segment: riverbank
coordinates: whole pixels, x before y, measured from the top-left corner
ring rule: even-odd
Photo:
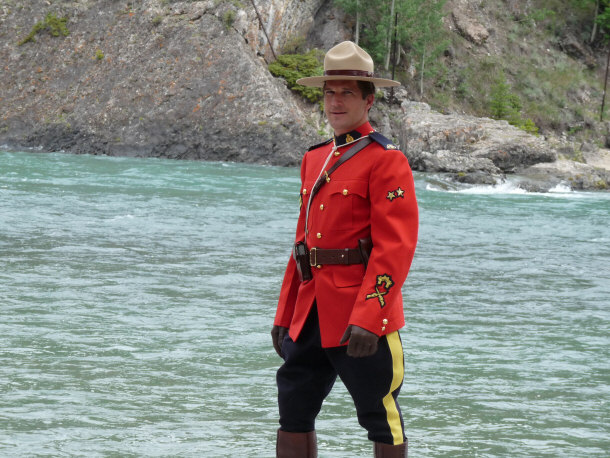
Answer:
[[[40,0],[25,2],[13,0],[0,6],[0,62],[0,82],[1,86],[0,145],[15,150],[27,148],[74,153],[245,162],[297,167],[307,146],[321,141],[330,131],[316,106],[304,102],[287,89],[283,80],[273,77],[266,68],[271,54],[252,7],[214,1],[176,2],[145,0],[137,4],[113,1],[68,1],[52,5]],[[442,114],[421,103],[412,102],[407,91],[396,91],[396,103],[380,100],[371,115],[375,127],[400,145],[416,171],[448,173],[456,182],[496,184],[512,174],[523,176],[523,187],[544,191],[561,183],[576,189],[610,190],[610,170],[602,150],[593,145],[572,145],[565,141],[532,136],[504,122],[458,114]],[[345,35],[345,27],[337,31],[337,21],[321,23],[316,13],[327,3],[322,0],[297,1],[273,0],[264,12],[274,44],[289,42],[292,33],[318,29],[333,37]],[[53,36],[49,17],[65,18],[66,35]],[[30,42],[19,45],[37,23],[43,26]]]

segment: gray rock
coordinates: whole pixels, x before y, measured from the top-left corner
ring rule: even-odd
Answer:
[[[490,34],[488,30],[475,19],[473,15],[455,9],[452,13],[453,20],[458,31],[467,39],[475,44],[480,45],[486,41]]]
[[[477,157],[487,158],[504,173],[516,173],[524,167],[544,162],[554,162],[557,158],[557,153],[542,143],[536,144],[532,142],[524,143],[514,140],[501,144],[495,144],[490,146],[486,146],[476,150],[472,154]]]
[[[0,45],[0,61],[12,61],[2,76],[3,115],[0,119],[0,143],[79,153],[150,156],[177,158],[255,162],[297,166],[306,147],[319,139],[316,130],[304,121],[300,107],[281,80],[273,78],[241,35],[231,28],[230,17],[241,17],[226,3],[213,8],[213,2],[177,2],[159,11],[157,3],[149,0],[129,11],[120,1],[85,2],[77,7],[64,6],[62,14],[68,14],[69,37],[56,38],[40,33],[36,42],[17,47],[18,38],[46,13],[48,6],[45,1],[32,1],[21,9],[13,9],[0,24],[0,35],[16,37]],[[103,54],[103,58],[96,58],[97,49]],[[153,20],[160,14],[164,20]]]
[[[356,25],[349,20],[345,13],[334,5],[333,2],[325,2],[316,14],[315,21],[316,26],[311,28],[307,40],[310,46],[322,49],[329,49],[337,43],[347,40],[351,40],[353,35],[352,30]]]
[[[466,173],[477,172],[490,175],[491,174],[496,174],[500,176],[501,172],[490,159],[480,157],[476,157],[466,154],[461,154],[446,150],[440,150],[433,153],[427,152],[423,152],[419,155],[419,159],[422,163],[420,168],[432,172]]]
[[[486,173],[477,171],[469,173],[463,172],[451,174],[451,178],[456,182],[474,185],[488,185],[492,186],[497,184],[502,181],[501,177],[490,175]]]
[[[558,160],[552,163],[548,163],[536,164],[521,171],[520,175],[524,178],[523,183],[537,186],[539,189],[548,190],[558,185],[562,184],[576,190],[606,190],[610,189],[610,170],[595,167],[590,165],[567,160]]]
[[[467,172],[478,170],[489,173],[513,173],[522,167],[542,162],[554,161],[558,155],[544,141],[508,124],[507,122],[461,115],[445,115],[431,110],[429,105],[404,101],[401,106],[404,115],[398,130],[399,143],[415,168],[422,171],[435,171],[448,161],[449,151],[454,155],[453,163],[447,167]],[[432,160],[430,154],[439,156],[436,160]]]
[[[596,67],[596,61],[594,56],[592,52],[585,47],[585,45],[572,34],[568,33],[563,39],[560,44],[561,48],[569,55],[577,59],[583,60],[587,66],[591,69]]]

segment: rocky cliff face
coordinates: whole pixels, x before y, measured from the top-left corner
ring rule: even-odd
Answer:
[[[516,174],[520,176],[520,186],[531,191],[546,191],[560,184],[568,185],[574,189],[606,189],[610,180],[610,171],[605,168],[572,161],[559,160],[558,150],[542,138],[531,135],[503,121],[460,115],[445,115],[432,111],[427,104],[404,101],[401,106],[403,115],[398,126],[397,135],[405,153],[416,170],[450,173],[457,182],[495,184],[506,176]]]
[[[0,107],[0,145],[7,147],[38,147],[47,151],[252,162],[282,165],[298,165],[306,146],[320,141],[319,128],[325,124],[317,108],[304,103],[287,90],[283,81],[270,76],[266,63],[285,47],[306,37],[312,45],[325,48],[350,37],[352,24],[326,0],[255,0],[261,22],[250,2],[142,0],[29,1],[5,0],[0,7]],[[557,161],[558,147],[501,122],[468,116],[439,114],[424,104],[411,102],[405,90],[397,92],[397,102],[379,101],[371,114],[377,128],[401,144],[414,169],[451,174],[457,181],[493,183],[510,173],[523,173],[525,186],[542,191],[562,180],[579,189],[602,189],[610,187],[607,159],[588,165]],[[42,23],[48,13],[67,18],[68,36],[53,37],[46,30],[38,34],[35,42],[18,45],[36,23]],[[470,17],[457,10],[451,18],[461,34],[467,35],[471,41],[484,40],[485,31]],[[455,0],[467,10],[472,6],[465,0]]]
[[[262,20],[262,27],[253,7],[243,10],[247,19],[245,32],[238,29],[246,37],[252,48],[267,59],[273,58],[271,46],[276,53],[281,53],[286,44],[298,40],[307,35],[314,25],[314,17],[326,0],[255,0],[254,3]],[[251,7],[251,2],[243,2],[247,7]],[[267,35],[262,31],[263,25]]]
[[[23,146],[39,146],[46,150],[115,155],[123,154],[160,157],[257,162],[290,165],[298,164],[303,146],[316,136],[315,129],[305,122],[300,108],[282,82],[269,75],[265,63],[252,49],[264,52],[254,10],[238,10],[231,5],[212,1],[171,3],[149,0],[135,3],[108,0],[83,2],[66,1],[51,6],[46,1],[10,2],[2,7],[0,33],[3,38],[0,50],[3,113],[0,122],[0,143]],[[48,12],[68,18],[69,37],[54,37],[44,32],[36,36],[36,42],[17,45],[34,24],[43,21]],[[274,29],[272,36],[279,40],[289,32]],[[288,13],[294,10],[285,2],[275,1]],[[272,20],[281,23],[281,14],[277,11]],[[301,20],[313,20],[310,13]]]

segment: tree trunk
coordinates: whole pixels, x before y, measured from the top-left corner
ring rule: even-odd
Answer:
[[[595,40],[597,33],[598,24],[597,23],[597,18],[599,11],[599,0],[596,0],[595,12],[594,15],[593,26],[591,35],[590,40],[591,45]]]
[[[355,37],[355,41],[356,45],[359,45],[359,41],[360,23],[360,16],[359,1],[357,1],[356,23]]]
[[[423,99],[424,95],[424,90],[423,83],[424,79],[425,59],[425,50],[426,52],[425,46],[422,53],[422,61],[420,75],[420,99]]]
[[[607,89],[608,73],[610,65],[610,44],[608,50],[607,63],[604,84],[603,96],[600,113],[600,122],[603,122],[603,118],[605,106],[606,93]]]
[[[385,65],[384,67],[386,71],[389,69],[390,57],[391,53],[392,33],[392,25],[394,16],[395,6],[395,0],[391,1],[390,19],[389,24],[390,22],[390,26],[388,29],[386,44],[386,48],[387,52],[386,54]]]

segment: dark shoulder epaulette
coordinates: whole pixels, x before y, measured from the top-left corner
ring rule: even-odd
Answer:
[[[371,139],[379,144],[386,150],[395,150],[400,149],[393,142],[378,132],[375,131],[369,134],[369,136]]]
[[[326,145],[332,142],[332,138],[331,138],[327,140],[318,144],[314,145],[310,147],[309,147],[307,151],[310,151]]]

